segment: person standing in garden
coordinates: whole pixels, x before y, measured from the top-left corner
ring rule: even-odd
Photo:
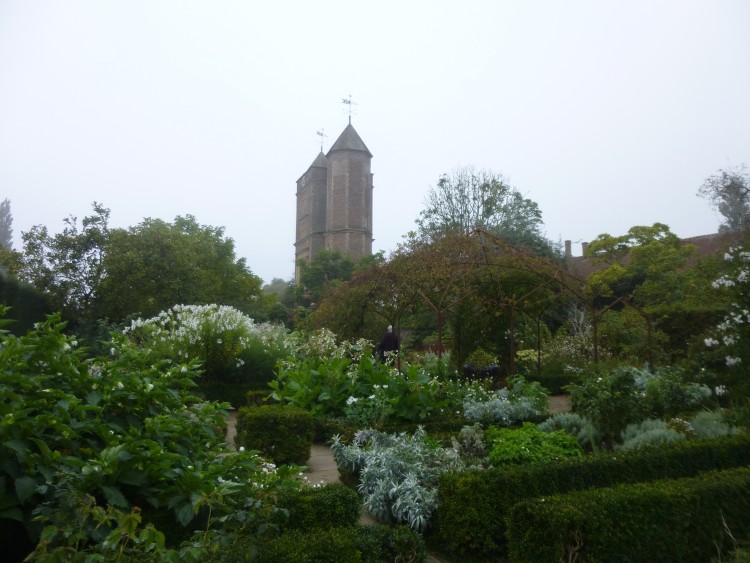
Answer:
[[[399,342],[398,337],[394,334],[392,325],[389,325],[386,332],[381,339],[378,348],[379,357],[381,362],[385,362],[387,358],[388,353],[398,354],[399,348]]]

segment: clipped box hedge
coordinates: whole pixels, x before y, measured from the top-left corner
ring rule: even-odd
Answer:
[[[426,559],[426,550],[423,539],[419,534],[404,526],[371,525],[352,528],[334,528],[304,532],[297,530],[288,532],[260,547],[256,560],[259,563],[276,563],[283,562],[306,563],[331,562],[362,563],[398,562],[409,563],[423,563]]]
[[[332,483],[325,486],[312,488],[301,491],[292,491],[282,494],[277,504],[288,511],[288,515],[281,527],[286,530],[298,530],[307,531],[319,529],[354,527],[359,524],[361,504],[360,498],[356,491],[341,483]]]
[[[523,501],[515,505],[508,519],[509,551],[513,562],[564,561],[594,562],[607,561],[672,561],[701,563],[726,553],[733,548],[733,538],[741,540],[750,536],[750,467],[724,471],[704,473],[696,477],[615,486]]]
[[[430,537],[446,551],[455,555],[494,556],[507,556],[507,549],[505,519],[514,505],[525,499],[623,483],[633,483],[694,476],[703,471],[732,468],[750,465],[750,435],[736,435],[716,439],[688,441],[657,448],[651,448],[629,452],[619,451],[559,462],[497,468],[487,470],[441,474],[438,479],[438,503],[433,518],[433,531]]]
[[[244,447],[249,450],[258,450],[277,464],[291,464],[304,465],[309,458],[313,439],[314,429],[312,416],[309,412],[294,406],[281,405],[246,406],[238,410],[235,442],[238,447]]]

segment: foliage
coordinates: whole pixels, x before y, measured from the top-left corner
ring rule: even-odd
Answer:
[[[33,287],[9,275],[5,275],[0,272],[0,304],[7,306],[12,311],[13,321],[8,328],[15,334],[20,336],[30,330],[38,320],[53,312],[49,300],[45,294]]]
[[[513,561],[530,561],[581,560],[585,561],[644,560],[700,562],[709,560],[719,546],[728,541],[726,530],[732,530],[741,538],[750,533],[750,522],[747,518],[747,508],[750,503],[750,469],[742,468],[729,471],[709,473],[696,477],[581,491],[565,495],[526,500],[514,507],[508,519],[510,552]]]
[[[309,264],[306,260],[299,260],[299,283],[296,290],[297,302],[305,306],[319,303],[326,287],[337,281],[345,281],[350,279],[354,270],[354,263],[350,257],[342,255],[338,250],[320,249]]]
[[[621,444],[616,446],[615,449],[628,450],[637,449],[654,446],[659,446],[677,441],[686,440],[687,436],[683,433],[677,431],[669,427],[666,421],[655,419],[648,419],[635,424],[630,424],[623,431],[621,435]]]
[[[426,197],[426,206],[416,221],[421,239],[436,240],[451,232],[467,235],[478,229],[489,231],[514,243],[527,245],[538,250],[549,246],[541,233],[542,215],[537,203],[523,197],[521,193],[507,183],[502,175],[489,171],[465,167],[441,176],[436,185],[430,188]]]
[[[700,411],[693,416],[690,420],[690,424],[693,430],[693,434],[699,438],[715,438],[737,433],[739,430],[726,422],[723,413],[719,411]]]
[[[626,367],[620,367],[607,372],[600,372],[588,377],[580,384],[574,384],[569,387],[572,407],[574,411],[589,419],[592,423],[603,435],[605,439],[616,439],[628,424],[642,420],[645,416],[642,398],[636,387],[635,376],[640,371]]]
[[[265,309],[261,295],[261,280],[250,271],[244,258],[236,259],[233,240],[225,237],[223,228],[199,225],[195,217],[188,215],[184,217],[176,217],[172,224],[159,219],[146,219],[141,223],[126,230],[118,229],[111,231],[102,265],[106,274],[98,289],[97,316],[120,321],[130,315],[152,316],[177,304],[200,304],[215,303],[234,307],[247,314],[257,315]]]
[[[514,429],[491,427],[486,430],[486,439],[489,450],[488,459],[493,466],[501,466],[543,462],[557,460],[569,457],[580,457],[583,451],[576,438],[561,430],[549,432],[540,431],[535,424],[526,422],[518,429]]]
[[[506,520],[513,506],[521,500],[623,483],[632,483],[692,476],[705,471],[750,465],[750,435],[736,435],[708,440],[690,440],[661,447],[625,452],[610,452],[549,463],[530,464],[456,473],[442,473],[438,478],[438,504],[434,517],[434,536],[447,551],[459,558],[468,555],[496,559],[508,556],[505,541]]]
[[[708,405],[713,396],[711,389],[706,385],[690,381],[688,373],[676,368],[665,367],[654,372],[643,370],[634,371],[636,389],[644,400],[644,415],[653,418],[666,418],[675,416],[682,413],[693,412]]]
[[[204,379],[217,382],[254,384],[256,388],[264,386],[272,377],[276,362],[293,353],[293,342],[289,340],[283,326],[266,323],[256,323],[250,317],[231,307],[212,304],[208,305],[177,305],[151,318],[133,320],[122,332],[122,342],[124,346],[142,349],[152,357],[178,363],[187,359],[200,362]]]
[[[698,194],[708,200],[712,206],[725,218],[719,228],[719,232],[734,231],[750,231],[750,175],[744,165],[733,169],[719,170],[718,173],[707,178],[700,188]]]
[[[270,383],[273,399],[288,404],[292,404],[311,411],[316,418],[329,417],[350,417],[351,421],[377,423],[387,418],[416,422],[424,420],[433,412],[437,411],[446,403],[440,399],[438,382],[418,366],[404,366],[401,374],[391,367],[376,360],[368,352],[372,347],[365,343],[349,344],[336,348],[334,339],[324,343],[324,347],[332,346],[334,349],[329,357],[323,358],[314,352],[310,357],[279,364],[277,379]]]
[[[293,468],[270,469],[252,452],[229,453],[224,442],[224,405],[205,403],[191,393],[196,364],[156,360],[142,350],[113,345],[110,358],[88,358],[73,337],[63,335],[64,325],[56,314],[21,338],[3,334],[0,343],[0,396],[0,478],[3,518],[23,522],[30,537],[56,561],[64,553],[98,553],[109,548],[102,543],[129,533],[127,543],[111,543],[111,548],[139,549],[144,555],[161,541],[156,533],[140,523],[133,508],[167,510],[182,527],[201,526],[201,532],[179,557],[196,560],[226,541],[227,535],[240,528],[262,537],[276,511],[274,498],[279,490],[302,486],[292,475]]]
[[[355,527],[359,522],[361,502],[358,495],[353,489],[341,483],[331,483],[324,486],[314,487],[301,491],[291,491],[281,496],[278,503],[289,513],[283,517],[282,525],[283,529],[311,530],[341,527]]]
[[[358,490],[362,496],[365,509],[377,519],[386,523],[405,523],[418,532],[428,527],[431,514],[435,508],[437,477],[439,473],[459,469],[462,463],[456,452],[450,449],[444,449],[429,441],[423,428],[419,427],[410,437],[405,433],[393,435],[371,430],[358,431],[352,444],[346,445],[335,435],[332,445],[333,455],[339,467],[348,472],[359,472],[360,480]]]
[[[338,561],[370,563],[378,563],[390,561],[408,563],[423,563],[426,558],[426,549],[421,536],[404,526],[367,525],[354,528],[335,528],[305,532],[290,532],[268,543],[261,549],[257,560],[261,562],[276,563],[280,561],[291,561],[303,563]]]
[[[464,399],[463,404],[464,415],[468,420],[509,426],[525,421],[537,418],[546,412],[548,404],[547,392],[538,382],[529,382],[520,376],[509,379],[507,387],[490,394],[475,391],[467,394]]]
[[[12,250],[13,241],[12,236],[12,225],[13,219],[10,207],[10,201],[6,197],[0,204],[0,249],[8,250]]]
[[[714,281],[714,288],[723,290],[729,294],[730,304],[722,320],[715,328],[712,335],[704,341],[707,346],[720,350],[724,358],[725,368],[730,377],[728,383],[742,394],[746,394],[750,387],[750,381],[747,376],[750,359],[750,303],[750,249],[747,244],[741,247],[730,248],[724,257],[729,267],[729,272]]]
[[[22,260],[23,264],[19,277],[50,296],[54,310],[62,312],[66,319],[95,319],[94,305],[100,294],[102,282],[106,274],[104,259],[110,237],[109,222],[110,210],[94,201],[92,215],[83,218],[79,226],[77,217],[71,216],[64,219],[65,226],[62,232],[51,237],[46,226],[37,225],[22,234],[24,248]]]
[[[557,430],[561,430],[576,438],[581,446],[586,449],[598,453],[598,445],[601,440],[601,434],[589,420],[576,413],[559,413],[550,417],[538,425],[539,430],[546,432],[552,432]]]
[[[237,414],[237,432],[235,440],[236,444],[249,450],[259,450],[277,464],[305,464],[309,458],[314,434],[314,429],[311,413],[292,405],[264,405],[257,407],[242,407]]]
[[[480,423],[476,423],[471,426],[464,426],[459,433],[458,439],[452,437],[452,447],[464,461],[468,467],[485,465],[487,454],[485,440],[485,433]]]

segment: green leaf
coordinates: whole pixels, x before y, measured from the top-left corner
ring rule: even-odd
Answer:
[[[124,471],[118,475],[118,481],[125,484],[137,486],[141,486],[147,483],[147,476],[144,472],[137,470],[133,469]]]
[[[102,394],[97,391],[90,391],[86,396],[86,400],[87,404],[94,406],[98,406],[98,405],[102,398]]]
[[[195,514],[192,505],[188,503],[184,503],[176,512],[176,516],[178,521],[184,526],[191,522]]]
[[[15,480],[15,489],[19,499],[23,504],[27,500],[34,494],[37,484],[36,480],[28,476],[22,476]]]
[[[105,495],[107,503],[113,506],[127,508],[129,504],[125,497],[118,488],[113,486],[107,485],[101,485],[100,487],[102,491]]]

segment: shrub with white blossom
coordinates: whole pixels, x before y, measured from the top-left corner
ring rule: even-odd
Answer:
[[[729,249],[723,258],[729,263],[729,272],[715,280],[712,285],[717,289],[723,289],[729,293],[730,299],[728,310],[721,322],[716,326],[713,334],[705,339],[705,344],[709,347],[721,350],[725,364],[729,369],[746,374],[750,368],[750,252],[747,248],[735,247]],[[748,385],[746,380],[743,385]]]
[[[282,326],[269,323],[258,323],[238,310],[231,307],[213,304],[209,305],[177,305],[150,319],[135,319],[123,331],[125,343],[143,349],[156,359],[165,359],[177,362],[190,360],[200,362],[206,378],[225,379],[242,367],[248,357],[248,351],[256,351],[255,356],[267,354],[270,358],[269,365],[274,366],[277,360],[293,353],[292,343],[288,340],[286,329]]]

